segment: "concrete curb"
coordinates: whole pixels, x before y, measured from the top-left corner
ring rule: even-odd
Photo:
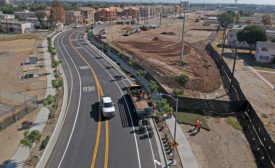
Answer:
[[[58,120],[53,133],[51,137],[50,138],[49,142],[43,153],[41,158],[36,166],[38,168],[44,168],[53,150],[58,138],[62,128],[65,120],[68,100],[68,88],[67,79],[65,75],[64,71],[61,65],[59,65],[59,68],[61,73],[62,79],[63,77],[64,89],[63,100],[60,114],[59,115]],[[60,33],[56,33],[58,34],[55,34],[52,40],[53,41]]]

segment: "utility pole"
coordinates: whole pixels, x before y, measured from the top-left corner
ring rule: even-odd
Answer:
[[[183,20],[182,31],[181,46],[180,60],[180,64],[183,65],[182,58],[183,60],[184,50],[184,30],[185,26],[186,12],[186,8],[188,4],[188,1],[181,1],[181,6],[184,6],[184,13]]]

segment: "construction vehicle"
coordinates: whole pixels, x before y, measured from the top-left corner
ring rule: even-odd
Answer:
[[[148,96],[140,85],[133,85],[129,87],[128,88],[128,94],[130,97],[135,109],[135,112],[137,116],[139,119],[148,118],[152,116],[153,114],[153,105],[150,97]]]

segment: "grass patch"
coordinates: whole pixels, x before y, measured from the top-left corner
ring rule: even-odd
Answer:
[[[174,113],[175,116],[178,122],[178,123],[183,124],[185,124],[194,126],[196,120],[198,119],[200,120],[202,124],[202,128],[207,130],[209,131],[210,129],[208,125],[207,124],[206,120],[204,118],[205,116],[197,114],[188,113],[182,112],[177,112],[179,113]]]
[[[275,69],[271,67],[255,66],[252,67],[257,70],[261,70],[266,71],[275,72]]]
[[[227,117],[225,120],[225,122],[229,125],[230,125],[235,129],[241,131],[243,131],[242,127],[239,122],[238,122],[236,118],[232,117]]]

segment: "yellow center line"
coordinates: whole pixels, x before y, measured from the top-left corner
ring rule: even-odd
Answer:
[[[96,86],[98,94],[98,100],[100,100],[100,97],[105,95],[104,94],[102,88],[102,87],[94,70],[92,67],[79,51],[74,47],[71,41],[71,37],[73,33],[71,35],[70,33],[69,40],[70,44],[72,47],[77,53],[81,58],[88,66],[91,71],[92,74],[95,79],[96,83]],[[96,158],[97,156],[100,139],[101,129],[101,114],[99,110],[99,118],[97,130],[96,141],[94,149],[93,154],[91,165],[90,167],[93,168],[95,167]],[[108,164],[109,146],[109,124],[107,119],[106,122],[106,126],[105,124],[106,129],[105,134],[106,138],[105,143],[105,147],[104,164],[104,168],[108,168]]]

